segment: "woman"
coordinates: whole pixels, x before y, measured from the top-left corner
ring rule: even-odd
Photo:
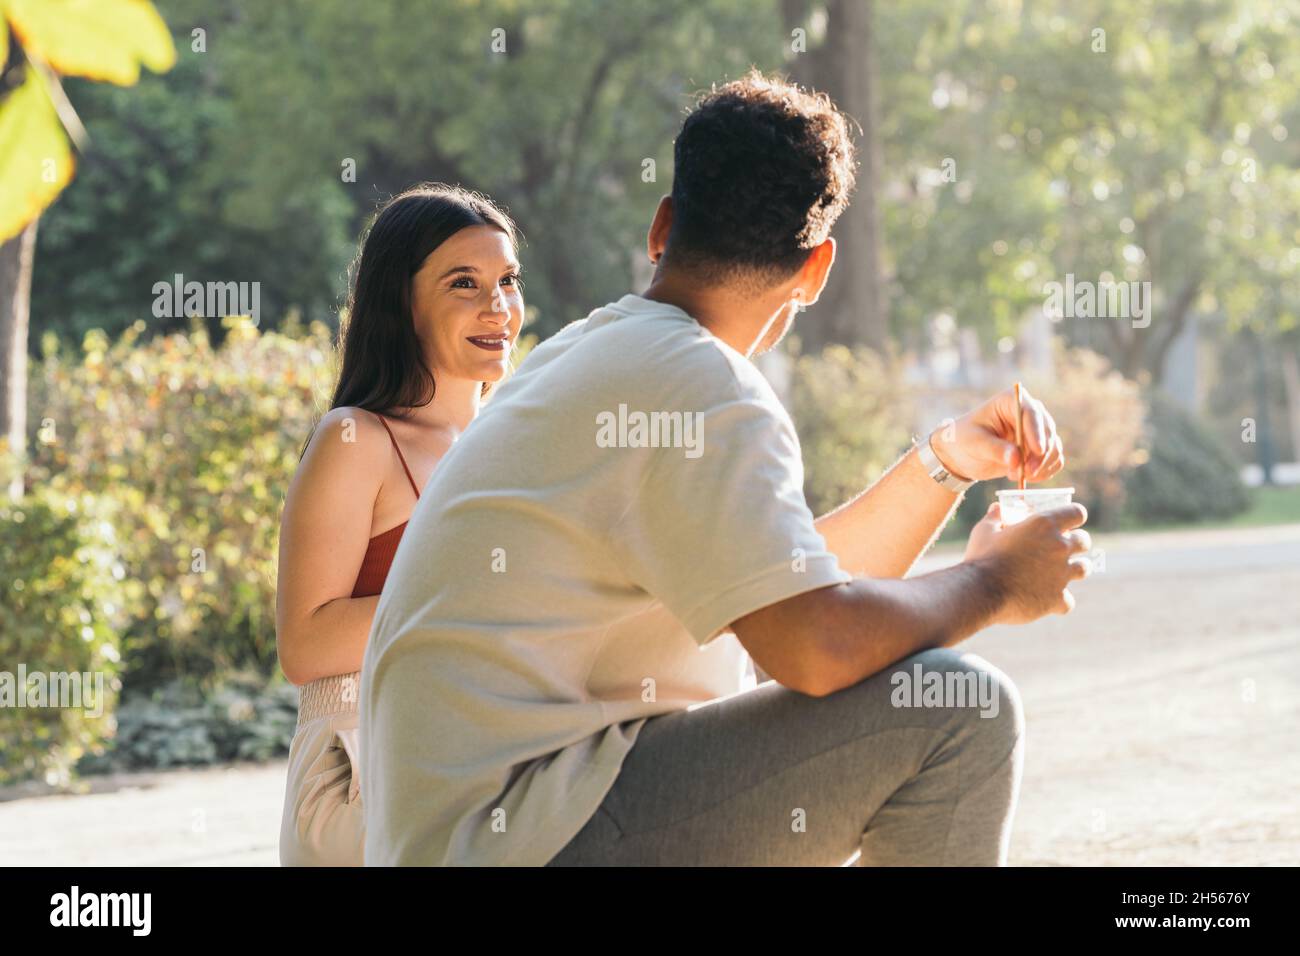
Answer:
[[[476,415],[491,385],[504,377],[524,317],[515,228],[509,217],[484,196],[435,184],[414,188],[392,199],[379,212],[363,242],[341,340],[342,363],[331,406],[311,435],[286,498],[282,517],[277,602],[277,647],[283,673],[300,688],[299,720],[291,749],[280,845],[281,865],[362,865],[364,832],[357,758],[359,671],[378,598],[402,533],[430,472]]]

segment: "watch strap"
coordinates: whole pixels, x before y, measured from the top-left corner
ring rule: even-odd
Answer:
[[[930,432],[923,440],[914,438],[914,442],[920,460],[930,477],[946,489],[959,494],[964,492],[976,482],[961,477],[951,472],[942,463],[932,448],[931,441],[934,433]]]

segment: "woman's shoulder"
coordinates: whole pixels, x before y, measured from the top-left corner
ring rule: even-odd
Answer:
[[[387,432],[376,413],[363,408],[350,406],[337,406],[327,411],[318,422],[314,438],[323,431],[336,430],[348,435],[355,434],[359,436],[383,436],[387,441]]]
[[[312,434],[299,471],[308,475],[319,473],[329,475],[332,483],[352,485],[358,482],[378,487],[383,475],[374,463],[378,460],[375,454],[378,442],[388,445],[390,440],[384,426],[373,412],[358,407],[340,406],[328,410],[319,420]]]

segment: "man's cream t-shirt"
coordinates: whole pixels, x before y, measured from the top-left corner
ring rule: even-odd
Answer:
[[[755,365],[674,307],[628,294],[538,345],[437,466],[404,533],[380,599],[364,659],[360,705],[367,865],[544,865],[578,833],[610,790],[646,719],[747,690],[753,683],[751,661],[728,626],[736,619],[787,597],[850,579],[827,549],[804,499],[800,447],[790,418]]]

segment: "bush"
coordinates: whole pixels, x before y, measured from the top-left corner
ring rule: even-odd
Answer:
[[[304,336],[300,329],[261,334],[244,320],[230,320],[231,329],[219,348],[213,348],[204,329],[140,341],[145,325],[139,321],[113,345],[98,330],[87,334],[80,355],[62,355],[54,336],[44,338],[44,361],[33,370],[31,414],[36,431],[30,480],[71,493],[87,492],[114,500],[128,591],[129,622],[123,649],[131,685],[149,688],[182,674],[199,680],[242,667],[272,674],[276,662],[274,616],[279,518],[283,497],[299,461],[298,454],[333,379],[334,352],[327,327],[315,322]]]
[[[867,348],[853,350],[832,344],[819,353],[797,358],[791,382],[792,409],[805,461],[805,496],[814,514],[823,514],[864,489],[909,447],[911,412],[898,363],[892,356],[883,356]]]
[[[131,698],[118,709],[116,734],[111,749],[82,761],[76,769],[85,773],[183,766],[199,766],[234,760],[265,760],[287,753],[296,727],[298,693],[294,686],[248,674],[238,674],[222,680],[207,694],[192,681],[174,680],[148,694]]]
[[[0,501],[0,666],[4,698],[0,704],[0,784],[38,776],[51,784],[66,784],[73,764],[87,752],[96,752],[113,730],[113,705],[121,685],[116,671],[121,657],[120,630],[125,622],[123,579],[125,575],[106,502],[87,494],[67,495],[40,486],[20,502]],[[39,675],[45,691],[44,707],[20,706],[21,682],[36,691],[31,675]],[[55,697],[66,676],[71,694],[60,703]]]
[[[806,467],[805,493],[815,513],[823,513],[855,494],[882,473],[909,445],[912,410],[908,396],[911,391],[895,358],[865,349],[854,351],[832,345],[819,354],[798,358],[792,384],[794,414],[801,439]],[[1113,369],[1104,357],[1085,349],[1068,349],[1058,344],[1053,375],[1047,379],[1026,381],[1032,393],[1046,403],[1066,444],[1067,467],[1053,484],[1071,484],[1090,511],[1090,526],[1107,528],[1117,523],[1124,494],[1124,476],[1146,458],[1141,443],[1144,408],[1138,385]],[[980,481],[968,493],[957,511],[949,536],[966,533],[983,515],[999,483]]]
[[[187,333],[146,338],[140,321],[112,344],[101,331],[88,332],[79,353],[69,354],[52,334],[42,340],[43,361],[32,368],[30,407],[33,434],[27,484],[54,499],[97,501],[117,553],[114,574],[65,586],[70,607],[90,584],[116,585],[114,605],[121,619],[113,641],[128,692],[119,713],[112,754],[99,748],[76,766],[80,769],[160,767],[239,759],[263,759],[287,751],[296,721],[297,689],[266,677],[277,674],[274,615],[280,510],[304,441],[327,402],[337,359],[329,329],[317,322],[305,330],[291,320],[280,333],[261,333],[241,319],[230,319],[222,343],[215,348],[200,320]],[[56,554],[73,552],[68,531],[25,515],[24,535],[6,534],[6,559],[25,562],[0,574],[2,581],[67,573],[51,562]],[[39,625],[18,644],[2,616],[5,658],[22,649],[30,666],[47,632]],[[91,736],[60,758],[61,768],[91,748]],[[521,338],[516,362],[536,343],[532,335]],[[27,547],[27,534],[35,528],[44,550]],[[48,748],[52,731],[44,729],[37,750]],[[96,745],[115,725],[107,717]],[[42,620],[39,609],[23,620]]]
[[[1044,401],[1056,422],[1065,447],[1066,466],[1050,484],[1075,487],[1075,499],[1083,503],[1088,510],[1090,528],[1114,528],[1122,515],[1126,477],[1148,457],[1143,444],[1143,427],[1146,411],[1139,385],[1112,368],[1107,358],[1084,348],[1067,348],[1058,340],[1054,359],[1055,371],[1050,380],[1027,381],[1032,394]]]
[[[1132,473],[1127,482],[1128,514],[1133,520],[1144,524],[1200,521],[1230,517],[1249,507],[1249,496],[1240,478],[1237,463],[1210,431],[1163,394],[1152,395],[1148,429],[1149,461]]]

